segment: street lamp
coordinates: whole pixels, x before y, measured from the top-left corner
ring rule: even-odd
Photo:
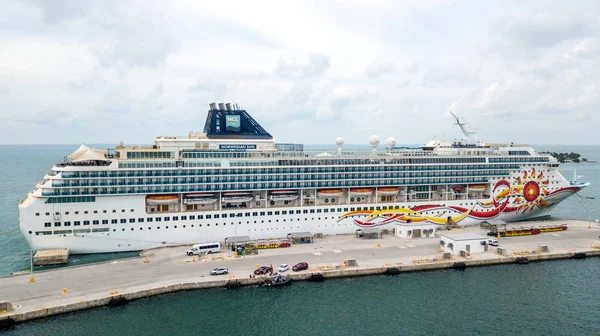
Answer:
[[[28,231],[29,235],[30,254],[30,277],[29,282],[31,283],[35,282],[35,280],[33,276],[33,256],[32,237],[32,231]]]

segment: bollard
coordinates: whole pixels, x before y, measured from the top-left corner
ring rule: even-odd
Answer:
[[[377,246],[378,248],[382,246],[378,243]]]
[[[147,256],[143,262],[145,263],[149,263],[149,260]]]
[[[63,288],[63,295],[67,295],[67,289],[65,288]]]
[[[32,276],[31,278],[30,276],[29,281],[31,283],[35,282],[35,280]]]

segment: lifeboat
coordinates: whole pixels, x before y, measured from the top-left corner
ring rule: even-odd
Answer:
[[[457,193],[463,193],[464,191],[464,187],[462,186],[456,185],[452,187],[452,190]]]
[[[179,196],[175,195],[153,195],[147,197],[147,202],[151,204],[166,204],[177,203],[179,200]]]
[[[477,191],[481,191],[485,190],[486,186],[485,184],[476,184],[472,185],[468,185],[469,190]]]
[[[232,192],[230,193],[223,193],[222,200],[223,202],[234,203],[243,203],[248,202],[254,199],[254,197],[251,193],[241,192]]]
[[[299,194],[294,190],[284,190],[282,191],[274,191],[270,192],[269,199],[269,200],[274,201],[291,201],[295,200],[299,198]]]
[[[317,195],[320,197],[338,197],[343,195],[343,190],[341,189],[320,189],[317,191]]]
[[[399,187],[378,187],[377,190],[378,195],[397,195],[400,189]]]
[[[186,194],[183,201],[186,204],[211,204],[217,201],[217,198],[213,195],[215,194]]]
[[[372,188],[350,188],[349,190],[349,194],[353,196],[368,196],[372,194],[373,190]]]

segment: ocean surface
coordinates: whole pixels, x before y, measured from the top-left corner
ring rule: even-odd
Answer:
[[[287,335],[310,334],[339,335],[359,334],[444,335],[542,335],[547,334],[570,335],[600,335],[600,324],[597,311],[600,294],[597,278],[600,273],[600,258],[577,261],[557,261],[524,266],[510,265],[473,269],[464,272],[442,271],[408,274],[395,277],[379,276],[334,280],[323,283],[299,283],[287,288],[246,288],[238,290],[210,290],[183,292],[139,300],[119,308],[100,308],[21,324],[1,333],[8,335],[104,335],[117,334],[140,335],[191,334],[202,335],[241,334],[282,334]],[[25,239],[18,230],[18,202],[52,166],[76,149],[79,145],[0,145],[0,247],[0,276],[29,268],[29,249]],[[575,170],[593,185],[558,205],[552,214],[556,218],[600,219],[600,165],[596,163],[562,164],[559,170],[569,180]],[[556,145],[534,145],[536,151],[577,152],[590,160],[600,160],[600,146]],[[68,262],[73,265],[133,256],[138,253],[75,256]],[[96,149],[109,147],[96,144]],[[48,267],[36,267],[34,272]]]

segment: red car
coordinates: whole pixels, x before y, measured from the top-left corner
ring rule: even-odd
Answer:
[[[292,267],[292,270],[298,272],[298,271],[307,270],[309,267],[307,263],[305,262],[300,262]]]
[[[254,271],[254,275],[262,275],[270,273],[272,273],[273,270],[272,267],[268,266],[262,266],[260,267]]]

